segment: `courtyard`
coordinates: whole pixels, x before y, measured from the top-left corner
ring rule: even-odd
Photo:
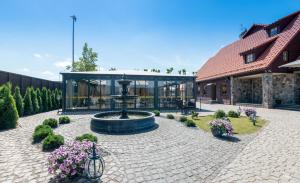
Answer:
[[[90,118],[93,114],[88,112],[80,113],[67,113],[72,121],[55,129],[55,133],[63,135],[66,141],[71,140],[84,133],[92,133],[98,137],[98,145],[101,147],[106,165],[102,179],[103,182],[300,182],[300,165],[299,161],[300,155],[298,151],[300,147],[300,112],[269,109],[257,109],[258,115],[270,122],[258,132],[246,135],[233,135],[238,140],[232,141],[215,138],[211,134],[196,128],[189,128],[174,120],[164,118],[165,113],[155,119],[159,127],[142,133],[122,135],[108,135],[91,132],[90,127]],[[48,117],[58,118],[57,110],[25,117],[19,119],[19,128],[0,132],[0,146],[1,150],[0,159],[0,182],[57,182],[53,175],[48,174],[47,153],[41,151],[40,145],[32,144],[32,133],[35,127]],[[211,114],[218,109],[228,110],[232,109],[236,110],[237,106],[217,105],[210,105],[206,104],[201,106],[204,112],[200,112],[200,116]],[[86,182],[86,179],[80,179],[75,182]]]

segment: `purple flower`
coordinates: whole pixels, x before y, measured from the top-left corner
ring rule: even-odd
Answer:
[[[92,142],[86,141],[82,142],[76,141],[71,141],[61,146],[57,149],[55,150],[49,155],[48,160],[49,165],[48,172],[51,174],[56,174],[56,173],[60,174],[61,179],[62,178],[70,178],[78,176],[83,174],[84,168],[85,163],[88,157],[88,152],[91,151],[92,147]]]
[[[252,114],[255,115],[256,115],[256,110],[253,108],[245,108],[243,109],[246,116],[248,117],[252,115]]]
[[[232,135],[233,135],[233,129],[232,125],[229,121],[222,119],[216,119],[214,120],[209,122],[209,125],[211,129],[216,129],[220,130],[223,134]]]

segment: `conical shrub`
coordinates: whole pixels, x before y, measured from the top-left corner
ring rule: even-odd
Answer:
[[[24,105],[22,96],[20,92],[20,88],[17,86],[15,89],[14,95],[14,99],[16,104],[16,106],[18,113],[19,117],[23,116],[24,109]]]
[[[57,109],[57,103],[55,94],[55,90],[53,90],[51,91],[52,101],[53,109]]]
[[[0,129],[6,129],[15,128],[17,124],[19,117],[14,98],[11,93],[11,85],[9,84],[5,84],[5,85],[0,87]]]
[[[33,113],[39,113],[40,108],[39,105],[36,92],[34,89],[35,88],[32,88],[30,89],[32,102],[33,109]]]
[[[29,115],[33,114],[34,111],[33,108],[31,96],[31,88],[29,87],[27,87],[26,92],[24,98],[24,115]]]
[[[48,90],[44,87],[42,88],[41,97],[43,105],[43,112],[49,111],[48,110],[48,101],[49,103],[48,98]]]
[[[50,89],[47,90],[48,98],[48,110],[52,110],[53,109],[52,98],[52,94]]]
[[[43,103],[41,93],[41,91],[38,87],[36,90],[37,98],[39,106],[39,112],[43,112]]]

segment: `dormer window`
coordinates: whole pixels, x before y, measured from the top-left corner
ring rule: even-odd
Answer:
[[[253,53],[249,54],[247,54],[245,58],[245,62],[248,63],[254,62],[255,60],[255,54]]]
[[[277,35],[278,33],[279,35],[279,27],[274,27],[270,29],[270,35],[269,33],[270,37]]]

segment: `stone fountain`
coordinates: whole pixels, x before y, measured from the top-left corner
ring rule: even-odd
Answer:
[[[130,133],[150,129],[156,126],[154,114],[150,112],[137,110],[127,110],[127,101],[131,100],[135,100],[138,96],[134,95],[128,95],[128,85],[132,82],[126,79],[124,74],[121,80],[118,81],[122,88],[121,95],[112,95],[112,98],[116,101],[121,102],[121,111],[110,111],[98,113],[93,116],[91,120],[91,128],[93,131],[105,133]]]

